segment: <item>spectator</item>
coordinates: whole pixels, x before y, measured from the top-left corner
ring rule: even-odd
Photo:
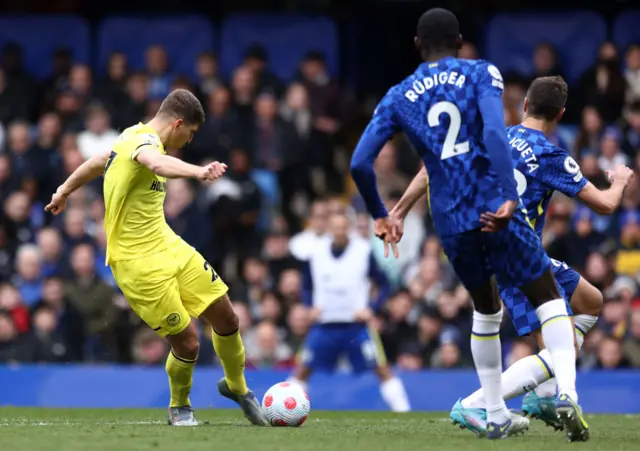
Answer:
[[[4,69],[0,68],[0,105],[4,106],[0,110],[0,124],[7,125],[16,120],[25,120],[31,118],[31,112],[29,107],[29,103],[24,101],[25,99],[21,94],[22,89],[10,84],[10,78]]]
[[[33,361],[39,363],[54,362],[66,362],[70,361],[68,354],[68,346],[64,336],[59,332],[58,318],[55,311],[51,308],[43,305],[37,308],[33,313],[33,329],[31,335],[31,346],[33,350]]]
[[[415,325],[415,320],[412,313],[414,305],[412,298],[409,292],[405,291],[399,291],[388,300],[385,307],[386,311],[386,320],[381,335],[382,340],[387,357],[392,362],[396,361],[406,343],[414,342],[417,331]]]
[[[52,66],[51,75],[45,79],[42,85],[43,105],[40,105],[45,112],[52,108],[56,92],[66,88],[69,83],[69,74],[72,64],[72,56],[71,51],[67,48],[59,48],[53,53],[51,62]]]
[[[605,42],[600,49],[597,61],[593,67],[583,74],[580,81],[580,92],[578,97],[583,103],[579,106],[588,105],[593,105],[596,107],[606,123],[612,123],[617,119],[624,104],[625,90],[625,80],[620,70],[620,66],[617,49],[611,42]]]
[[[7,154],[0,154],[0,204],[4,205],[5,202],[11,193],[15,192],[20,187],[20,179],[12,169],[12,160]]]
[[[59,278],[49,278],[44,281],[41,300],[33,306],[32,312],[44,306],[54,312],[56,319],[56,331],[58,335],[65,343],[65,354],[67,361],[83,361],[83,349],[85,341],[85,329],[83,317],[64,295],[64,286],[63,281]]]
[[[37,237],[37,242],[42,258],[42,275],[45,277],[58,277],[65,276],[68,272],[68,263],[63,253],[63,243],[62,238],[57,229],[51,228],[44,228],[39,231]]]
[[[282,341],[274,324],[268,321],[264,321],[256,326],[256,332],[255,347],[245,349],[246,353],[247,367],[259,369],[288,369],[292,368],[294,363],[292,350]]]
[[[28,332],[30,328],[30,317],[28,308],[23,304],[20,293],[17,289],[10,285],[0,285],[0,310],[10,315],[18,334],[22,334]]]
[[[558,75],[563,76],[562,70],[559,64],[557,51],[552,44],[544,42],[535,46],[533,57],[533,78]]]
[[[167,343],[153,331],[147,328],[139,329],[133,341],[132,352],[134,363],[147,366],[157,366],[165,363],[167,354]]]
[[[271,72],[267,69],[268,63],[267,51],[261,46],[257,44],[252,46],[245,52],[244,65],[251,70],[255,74],[257,82],[257,88],[258,92],[270,92],[279,97],[283,94],[283,86],[279,79]]]
[[[620,342],[614,338],[610,337],[606,337],[599,346],[598,353],[598,367],[604,369],[620,369],[629,367],[629,363],[622,353],[622,347]]]
[[[165,49],[159,45],[152,45],[146,51],[145,56],[147,73],[149,77],[149,82],[148,86],[149,98],[153,100],[161,100],[170,93],[171,77],[168,72],[169,64],[168,57]]]
[[[627,104],[631,104],[635,101],[640,100],[640,44],[636,43],[629,46],[625,55],[625,70],[624,75],[627,87],[626,92],[626,98]]]
[[[599,153],[599,149],[601,137],[604,130],[603,120],[596,108],[592,106],[586,106],[582,111],[582,117],[580,129],[574,145],[574,154],[581,156],[583,153],[588,152]]]
[[[9,107],[9,113],[15,115],[6,119],[8,120],[31,120],[35,117],[36,101],[35,96],[38,91],[33,80],[24,67],[23,62],[23,50],[21,46],[14,42],[8,42],[3,46],[0,64],[0,94],[3,90],[3,86],[7,86],[12,93],[8,94],[6,100],[10,100]]]
[[[71,67],[69,74],[69,88],[77,97],[83,107],[88,103],[93,93],[93,85],[91,68],[84,64],[76,64]]]
[[[616,267],[617,272],[633,276],[640,270],[640,215],[637,210],[620,213],[619,221],[621,230],[619,240]]]
[[[619,131],[612,127],[606,129],[601,141],[601,155],[598,161],[601,171],[604,172],[611,170],[618,165],[627,165],[629,161],[628,157],[621,151],[620,146],[621,137]]]
[[[65,285],[64,292],[70,303],[82,314],[85,325],[90,348],[86,357],[90,360],[118,360],[115,331],[117,316],[117,311],[113,301],[113,292],[108,285],[99,279],[95,271],[95,257],[93,249],[89,244],[79,244],[73,250],[71,256],[71,263],[73,271],[73,276]]]
[[[419,346],[413,343],[406,343],[401,349],[397,359],[396,366],[400,369],[404,371],[418,371],[422,369],[424,365],[424,363]]]
[[[79,94],[69,88],[68,88],[58,94],[55,100],[55,111],[62,120],[64,130],[72,132],[77,132],[83,129],[82,106],[83,106],[82,99]]]
[[[221,86],[212,92],[208,97],[209,110],[205,122],[198,132],[194,137],[193,141],[186,147],[185,154],[185,159],[195,163],[199,163],[203,160],[208,159],[212,159],[225,162],[229,162],[229,154],[234,143],[239,141],[240,130],[238,129],[235,114],[230,110],[231,106],[231,92],[226,88]]]
[[[292,349],[300,349],[303,343],[307,333],[311,325],[310,313],[307,307],[299,303],[291,306],[288,313],[287,320],[287,328],[289,332],[287,336],[287,344]]]
[[[220,78],[218,61],[216,55],[211,52],[203,52],[198,57],[196,61],[196,71],[198,88],[206,97],[210,98],[212,94],[219,89],[224,87]]]
[[[234,247],[241,256],[245,256],[257,243],[260,238],[256,230],[262,203],[262,196],[258,185],[252,178],[250,172],[251,168],[249,158],[245,150],[237,149],[232,152],[228,172],[225,177],[207,188],[206,199],[215,232],[214,236],[223,236],[227,237],[224,242],[220,241],[215,244],[224,251]]]
[[[249,68],[241,66],[234,71],[232,79],[232,107],[234,114],[237,119],[238,127],[242,130],[248,129],[254,122],[254,110],[253,103],[255,98],[257,85],[256,79],[254,74]],[[239,141],[238,144],[249,149],[250,141]]]
[[[106,150],[104,149],[111,149],[119,134],[111,128],[110,117],[106,108],[100,104],[94,103],[87,108],[86,113],[86,123],[85,121],[86,130],[78,134],[77,142],[79,150],[84,159],[88,159],[97,154]]]
[[[40,251],[36,246],[29,244],[25,244],[19,248],[16,258],[16,266],[17,272],[12,284],[19,290],[21,298],[26,305],[30,306],[39,300],[42,294],[43,284],[43,279],[41,271],[42,259]]]
[[[109,55],[107,63],[107,69],[106,74],[99,82],[97,86],[97,98],[113,113],[118,106],[126,102],[126,88],[127,78],[129,74],[128,62],[125,54],[121,52],[114,52]]]
[[[123,130],[132,126],[143,119],[146,114],[149,107],[149,80],[145,73],[138,72],[130,75],[126,83],[126,96],[119,100],[112,106],[112,110],[115,120],[113,124],[114,128],[118,130]]]
[[[11,318],[6,312],[0,311],[0,363],[4,364],[25,361],[27,362],[31,360],[31,354],[30,349],[26,343],[19,336],[15,326]]]

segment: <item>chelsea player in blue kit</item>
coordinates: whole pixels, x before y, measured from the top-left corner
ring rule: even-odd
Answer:
[[[612,214],[619,206],[625,189],[633,176],[633,170],[620,165],[607,174],[613,185],[603,192],[584,178],[575,160],[564,150],[553,145],[547,138],[563,115],[567,96],[567,85],[561,77],[543,77],[534,80],[528,91],[524,106],[526,116],[521,124],[507,129],[518,190],[537,234],[542,237],[546,211],[553,193],[559,191],[570,197],[577,196],[594,211],[601,214]],[[556,384],[549,352],[543,349],[539,354],[519,360],[506,370],[502,379],[502,394],[507,401],[530,390],[523,400],[522,410],[526,414],[542,420],[555,428],[563,428],[556,415]],[[574,315],[577,346],[581,346],[585,335],[594,325],[602,307],[602,294],[575,271],[562,262],[552,260],[552,268],[557,282]],[[500,288],[501,297],[516,329],[520,335],[534,334],[542,350],[544,346],[540,337],[540,322],[523,293],[516,288]],[[454,406],[450,415],[454,422],[480,435],[486,434],[486,416],[484,391],[480,389]],[[400,221],[400,234],[403,219],[416,201],[425,194],[426,169],[422,169],[389,215]]]
[[[537,235],[529,224],[518,195],[504,123],[502,103],[503,80],[498,68],[485,61],[456,59],[462,40],[457,19],[450,11],[437,8],[425,12],[419,20],[415,42],[424,61],[411,76],[390,89],[378,106],[355,150],[351,164],[351,174],[375,222],[376,234],[394,247],[394,219],[389,216],[378,194],[373,163],[384,144],[396,132],[403,131],[419,153],[429,172],[430,205],[434,225],[451,264],[473,299],[475,308],[471,340],[471,349],[478,376],[485,393],[487,417],[487,438],[503,438],[528,429],[528,420],[508,412],[501,391],[501,350],[499,332],[503,312],[495,281],[506,287],[518,287],[526,294],[542,324],[542,336],[554,365],[560,393],[557,410],[567,428],[583,436],[587,435],[575,387],[575,352],[572,326],[565,303],[554,280],[550,262]]]

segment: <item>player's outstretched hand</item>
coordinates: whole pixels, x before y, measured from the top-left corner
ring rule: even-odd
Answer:
[[[391,247],[393,254],[396,259],[399,258],[399,252],[397,246],[397,241],[393,239],[393,233],[394,227],[397,227],[397,222],[395,218],[388,216],[388,217],[376,219],[374,222],[374,234],[384,242],[384,255],[386,259],[389,255],[389,246]]]
[[[505,227],[514,215],[518,202],[514,201],[505,201],[500,207],[496,213],[488,212],[481,214],[480,222],[485,225],[481,230],[484,232],[495,232],[500,230]]]
[[[400,242],[403,236],[404,230],[404,218],[396,214],[393,210],[389,213],[389,217],[391,225],[391,239],[396,243]]]
[[[50,212],[55,215],[57,215],[61,213],[65,210],[67,201],[67,196],[63,194],[57,192],[53,194],[50,204],[45,206],[45,211]]]
[[[633,170],[626,166],[622,165],[616,165],[613,170],[609,170],[605,171],[610,183],[613,183],[617,181],[623,183],[625,187],[630,183],[633,178],[635,174]]]
[[[210,181],[216,180],[222,177],[225,173],[227,169],[227,165],[216,161],[203,166],[200,174],[198,178],[201,180],[205,181],[209,180]]]

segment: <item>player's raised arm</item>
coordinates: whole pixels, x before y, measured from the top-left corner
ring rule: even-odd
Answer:
[[[90,182],[102,174],[111,154],[111,150],[106,150],[91,157],[76,169],[58,189],[53,195],[50,203],[45,207],[45,211],[49,211],[56,215],[64,211],[66,204],[66,200],[68,196],[82,186]]]
[[[227,165],[219,162],[214,162],[205,166],[198,166],[187,163],[177,158],[163,154],[159,152],[151,146],[144,146],[138,150],[134,156],[134,160],[143,165],[156,174],[163,177],[170,178],[193,178],[201,180],[215,180],[221,177],[227,169]]]
[[[396,130],[391,101],[390,91],[380,103],[376,109],[372,118],[360,139],[353,154],[350,168],[352,177],[359,191],[363,198],[369,212],[375,220],[388,217],[388,212],[384,206],[377,189],[374,162],[386,142],[392,137]]]
[[[497,175],[506,200],[518,202],[519,198],[515,181],[511,153],[506,134],[502,99],[503,83],[502,77],[498,69],[492,65],[480,65],[480,69],[478,84],[479,109],[483,120],[483,140],[493,168]]]
[[[634,176],[634,172],[629,168],[620,164],[611,171],[606,171],[612,186],[605,190],[600,190],[589,181],[580,191],[578,196],[590,209],[599,214],[610,215],[620,206],[624,192]]]

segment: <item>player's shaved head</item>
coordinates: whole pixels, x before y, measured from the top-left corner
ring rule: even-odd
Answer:
[[[162,103],[158,111],[158,116],[176,119],[182,119],[187,125],[203,125],[205,118],[205,114],[202,105],[195,95],[186,89],[176,89],[167,96]]]
[[[547,77],[540,77],[535,79],[530,86],[527,93],[527,102],[526,115],[531,117],[548,121],[559,120],[567,102],[568,92],[568,86],[564,79],[560,76],[549,76]]]
[[[460,48],[462,40],[459,29],[459,24],[455,14],[446,9],[440,8],[432,8],[422,14],[418,22],[416,36],[416,44],[423,50],[427,52],[450,52],[454,53]]]

